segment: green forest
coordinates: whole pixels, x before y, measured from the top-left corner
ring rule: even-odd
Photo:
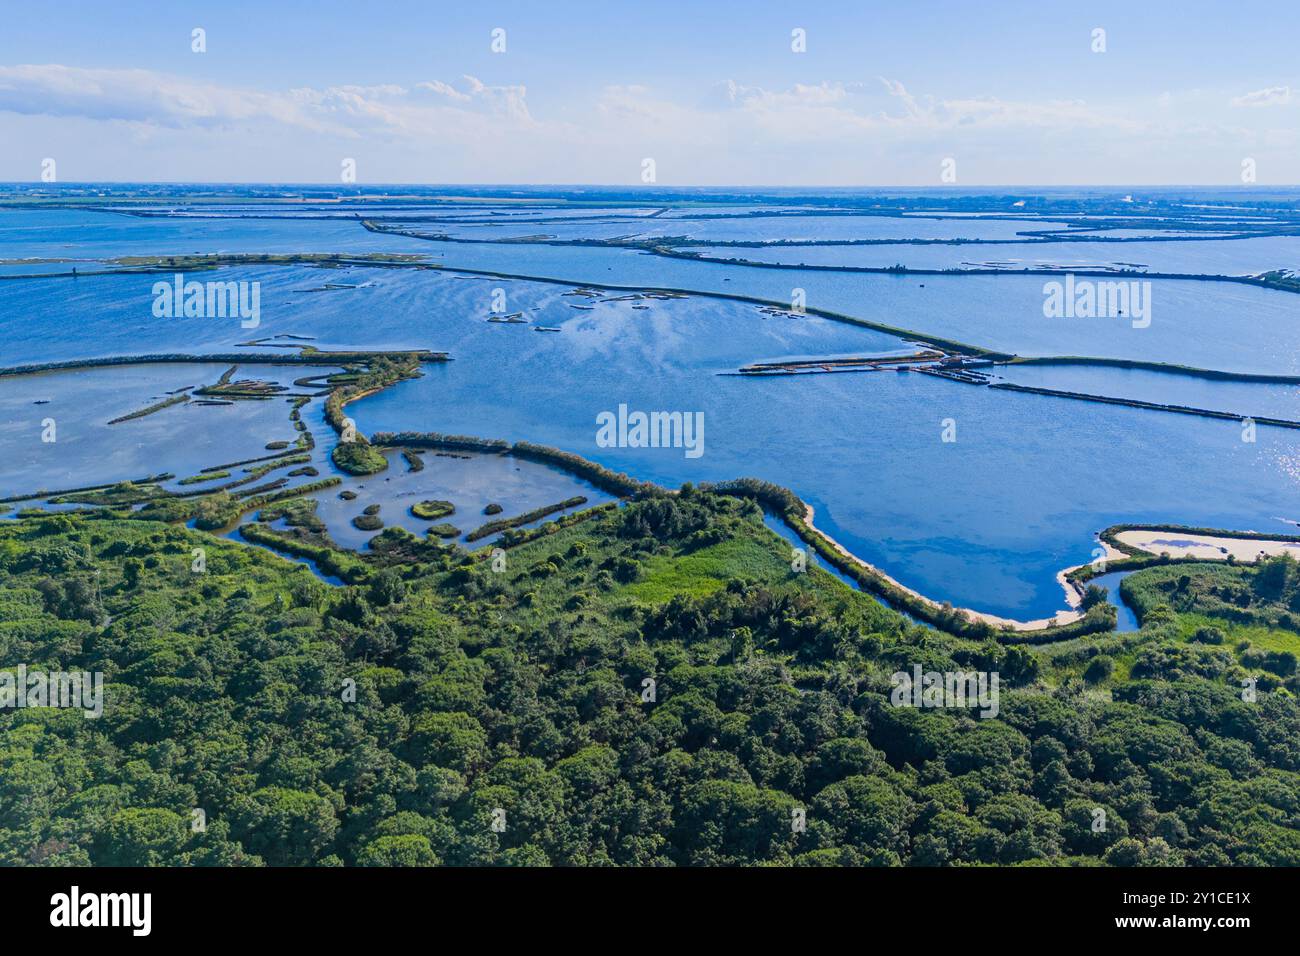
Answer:
[[[1300,711],[1296,699],[1300,569],[1285,557],[1252,565],[1171,564],[1137,572],[1123,583],[1143,628],[1034,645],[951,635],[908,619],[815,566],[794,570],[790,544],[768,529],[753,499],[685,486],[680,492],[597,509],[512,538],[500,561],[389,528],[385,547],[333,556],[351,584],[329,585],[302,563],[259,547],[112,510],[68,515],[31,513],[0,524],[0,660],[34,669],[103,672],[104,714],[36,707],[0,709],[0,865],[382,866],[485,865],[787,866],[1096,865],[1131,866],[1300,865]],[[984,720],[975,708],[902,708],[891,703],[891,674],[923,671],[997,671],[1002,681],[998,716]],[[310,523],[310,506],[282,501],[275,508]]]

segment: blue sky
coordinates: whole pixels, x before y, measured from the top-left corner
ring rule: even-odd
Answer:
[[[354,159],[359,183],[639,183],[648,157],[661,185],[939,185],[946,167],[959,184],[1240,184],[1242,161],[1252,159],[1259,184],[1300,183],[1300,28],[1289,4],[1242,2],[955,3],[593,2],[518,3],[284,2],[161,5],[125,2],[9,6],[0,40],[0,180],[35,180],[46,157],[56,159],[59,180],[338,182],[343,159]],[[791,30],[806,30],[806,53],[791,52]],[[195,27],[206,31],[206,53],[190,50]],[[505,53],[490,49],[495,28],[505,30]],[[1105,52],[1093,52],[1096,28],[1105,30]]]

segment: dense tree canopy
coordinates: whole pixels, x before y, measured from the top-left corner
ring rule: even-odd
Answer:
[[[0,660],[5,668],[102,671],[105,714],[34,708],[0,710],[0,864],[378,865],[553,864],[713,865],[770,862],[798,865],[1095,864],[1300,864],[1300,722],[1294,668],[1285,631],[1272,630],[1273,642],[1239,648],[1233,621],[1220,621],[1227,643],[1191,639],[1209,611],[1244,587],[1256,612],[1290,603],[1298,581],[1292,566],[1236,570],[1250,580],[1213,579],[1199,605],[1175,574],[1136,635],[1097,635],[1033,650],[953,637],[913,623],[819,571],[792,573],[787,545],[765,529],[753,502],[691,489],[560,526],[511,549],[502,573],[469,556],[431,561],[397,548],[363,584],[335,588],[269,551],[154,522],[100,517],[25,518],[0,529]],[[917,709],[892,705],[890,675],[917,665],[931,671],[999,671],[1002,681],[998,717],[982,720],[976,708]],[[191,548],[207,548],[206,571],[192,573]],[[1255,678],[1259,696],[1243,700],[1242,679]]]

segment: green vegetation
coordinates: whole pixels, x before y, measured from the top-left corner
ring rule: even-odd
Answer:
[[[377,473],[388,468],[388,462],[385,456],[373,446],[359,441],[352,442],[341,442],[335,446],[331,453],[331,458],[335,465],[349,474],[361,476]]]
[[[453,503],[443,500],[426,500],[414,504],[410,507],[410,511],[413,516],[422,520],[434,520],[452,515],[456,511]]]
[[[188,485],[197,484],[230,477],[231,472],[223,470],[182,478],[178,482],[179,485]]]
[[[447,361],[447,353],[424,351],[409,353],[393,353],[354,351],[321,351],[312,347],[304,347],[297,353],[225,353],[203,354],[173,353],[144,354],[35,363],[0,368],[0,377],[34,374],[53,371],[111,367],[147,364],[171,364],[176,363],[209,364],[216,362],[252,363],[276,365],[301,364],[331,366],[365,366],[378,361],[401,361],[411,359],[418,363]],[[87,278],[108,274],[102,271],[88,274]]]
[[[623,473],[613,471],[579,456],[552,447],[521,441],[511,446],[510,452],[517,457],[555,465],[587,481],[598,488],[618,496],[650,496],[663,494],[664,490],[651,483],[637,480]]]
[[[232,528],[242,514],[288,498],[309,494],[342,483],[336,476],[290,487],[292,478],[316,478],[320,472],[311,462],[314,440],[300,414],[311,396],[291,396],[290,421],[299,435],[295,442],[275,440],[265,446],[275,453],[209,467],[180,481],[179,486],[205,485],[193,491],[167,491],[157,483],[176,477],[168,473],[108,486],[90,486],[54,492],[44,489],[4,500],[0,503],[45,498],[57,504],[78,504],[111,509],[139,507],[128,516],[133,519],[172,522],[193,521],[201,531]],[[322,375],[329,387],[325,405],[326,418],[342,437],[352,431],[341,410],[345,403],[420,374],[421,363],[446,360],[446,354],[423,351],[387,353],[379,352],[322,352],[306,346],[296,355],[207,355],[157,355],[109,358],[0,368],[0,376],[31,374],[43,371],[167,362],[234,361],[208,391],[245,398],[271,398],[282,386],[250,379],[233,380],[240,363],[309,364],[342,367],[343,371]],[[354,474],[370,474],[387,467],[387,459],[360,434],[352,441],[338,443],[331,455],[340,468]],[[188,398],[179,395],[116,421],[124,421]],[[262,484],[253,484],[268,473],[293,466],[301,466]],[[242,465],[243,477],[218,485],[208,483],[227,478]]]
[[[587,503],[587,497],[582,495],[569,498],[557,503],[538,508],[511,518],[499,519],[485,524],[466,535],[466,541],[472,542],[502,531],[534,522],[555,513],[577,507]]]
[[[264,523],[268,523],[283,519],[287,526],[306,529],[316,532],[325,532],[325,524],[316,514],[318,504],[316,500],[311,498],[293,498],[262,509],[259,513],[257,520]]]
[[[268,551],[137,517],[56,514],[0,524],[0,661],[105,674],[105,712],[99,720],[61,709],[0,709],[0,865],[448,865],[550,863],[559,865],[912,864],[1300,865],[1300,688],[1276,648],[1236,650],[1233,628],[1270,628],[1294,599],[1294,568],[1186,565],[1154,568],[1126,579],[1144,609],[1141,633],[1084,636],[1034,648],[946,634],[911,622],[817,568],[792,573],[787,544],[765,528],[755,500],[685,487],[682,492],[566,516],[508,548],[503,566],[389,527],[363,555],[337,550],[310,523],[314,508],[298,496],[264,506],[260,518],[293,520],[287,533],[253,521],[241,532],[350,583],[338,588]],[[938,671],[996,671],[1002,676],[999,716],[981,720],[973,710],[893,707],[890,675],[916,666]],[[191,550],[206,548],[206,572],[192,573]],[[206,832],[189,829],[193,807],[206,811]],[[1258,678],[1258,699],[1243,700],[1244,676]],[[1096,807],[1107,811],[1107,830],[1091,831]],[[793,810],[806,811],[806,831],[791,828]],[[495,809],[505,810],[504,832],[489,826]],[[1251,613],[1250,623],[1225,618],[1230,608]]]
[[[1274,270],[1261,274],[1256,280],[1265,287],[1290,292],[1300,292],[1300,278],[1291,270]]]
[[[112,486],[86,491],[65,493],[48,499],[53,504],[69,504],[74,503],[110,507],[126,507],[148,501],[167,494],[155,483],[145,483],[139,484],[129,481],[124,481]]]
[[[508,451],[510,447],[509,443],[498,439],[486,439],[473,436],[448,435],[433,433],[400,432],[402,433],[375,433],[374,438],[375,444],[383,446],[413,446],[417,448],[425,448],[492,453],[500,453]]]
[[[245,511],[257,510],[269,504],[338,485],[342,479],[331,477],[313,482],[286,488],[277,488],[239,498],[223,491],[198,499],[155,499],[131,515],[139,520],[179,521],[194,518],[196,527],[202,530],[219,530],[232,526]]]
[[[1169,616],[1171,612],[1181,616],[1210,617],[1226,624],[1275,634],[1295,649],[1300,649],[1300,566],[1291,555],[1282,555],[1247,565],[1231,562],[1181,563],[1159,567],[1126,578],[1121,586],[1124,598],[1141,621]]]
[[[321,573],[330,575],[348,583],[359,583],[368,579],[372,570],[354,554],[332,548],[315,546],[309,541],[279,534],[256,524],[248,524],[241,527],[240,534],[243,539],[271,550],[306,559],[312,562]]]
[[[147,416],[156,412],[161,411],[171,406],[188,402],[191,398],[185,394],[173,396],[132,412],[107,421],[107,425],[114,425]]]
[[[1103,564],[1086,564],[1070,570],[1064,575],[1069,582],[1082,591],[1087,587],[1086,581],[1108,572],[1126,570],[1138,570],[1155,567],[1181,566],[1204,563],[1195,556],[1172,556],[1167,553],[1155,554],[1124,542],[1118,535],[1128,530],[1155,530],[1172,534],[1197,535],[1244,540],[1259,540],[1300,542],[1300,536],[1281,534],[1265,534],[1254,532],[1168,524],[1154,525],[1120,524],[1103,529],[1098,536],[1101,541],[1122,554],[1121,558],[1109,559]],[[1230,557],[1225,563],[1229,566],[1236,565],[1235,559]],[[1212,569],[1221,565],[1213,563],[1207,566]]]
[[[343,439],[334,448],[331,454],[334,465],[354,476],[373,474],[388,468],[387,458],[371,444],[367,438],[355,430],[342,411],[347,403],[374,393],[400,381],[418,376],[420,363],[429,359],[431,353],[412,352],[408,353],[378,353],[368,356],[364,365],[349,365],[344,374],[330,376],[329,381],[333,387],[325,403],[325,418]],[[437,353],[438,357],[445,359],[445,355]]]
[[[91,485],[53,492],[48,489],[38,489],[34,491],[0,498],[0,504],[4,504],[48,498],[52,495],[59,496],[67,496],[89,492],[103,491],[114,486],[110,485]],[[175,478],[175,474],[167,473],[162,473],[128,481],[129,484],[138,485],[154,484]]]
[[[546,521],[531,528],[510,529],[502,532],[495,545],[504,548],[510,548],[556,533],[580,523],[594,519],[605,513],[618,508],[617,502],[607,502],[603,504],[580,511],[573,511],[550,521]],[[482,550],[478,555],[483,556],[492,552]]]
[[[460,529],[449,523],[443,522],[432,526],[428,529],[428,533],[438,538],[449,539],[459,537],[461,533]]]
[[[359,530],[368,531],[376,531],[384,527],[384,523],[377,513],[367,512],[356,516],[351,519],[351,524]]]
[[[946,603],[938,605],[903,588],[874,569],[866,566],[843,553],[824,535],[806,521],[807,506],[791,490],[760,479],[743,478],[705,486],[710,491],[751,499],[778,516],[821,558],[868,591],[884,598],[889,604],[948,633],[974,639],[994,637],[1004,643],[1047,643],[1061,641],[1083,634],[1114,630],[1116,623],[1116,608],[1108,603],[1099,603],[1087,609],[1083,617],[1071,623],[1027,631],[1013,631],[970,616]]]

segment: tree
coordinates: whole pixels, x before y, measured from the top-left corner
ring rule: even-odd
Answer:
[[[1085,613],[1094,607],[1107,601],[1108,597],[1108,593],[1107,589],[1095,584],[1089,584],[1086,589],[1081,599],[1080,607]]]
[[[311,862],[332,843],[338,830],[338,823],[332,803],[320,795],[282,787],[268,787],[237,799],[232,809],[232,832],[247,848],[273,866],[302,865]]]
[[[417,766],[434,764],[464,773],[479,768],[487,758],[486,735],[481,726],[470,714],[464,712],[426,713],[417,719],[412,728],[410,747],[412,757]]]
[[[1114,660],[1106,655],[1098,655],[1091,660],[1083,675],[1085,681],[1092,684],[1100,683],[1110,678],[1114,671],[1115,665]]]
[[[397,569],[389,567],[382,570],[372,580],[367,596],[371,604],[377,607],[385,607],[389,605],[401,603],[406,597],[406,585]]]
[[[836,835],[838,844],[851,846],[865,852],[883,849],[900,853],[905,851],[907,829],[915,811],[909,798],[886,780],[880,777],[851,776],[824,789],[814,800],[811,816],[827,823]]]
[[[114,815],[97,841],[95,859],[98,865],[135,867],[148,866],[175,865],[175,858],[188,838],[188,822],[170,810],[158,808],[127,808]]]
[[[439,866],[441,862],[433,850],[427,837],[409,834],[407,835],[383,836],[366,845],[357,855],[357,864],[361,866],[404,867],[416,867]]]

